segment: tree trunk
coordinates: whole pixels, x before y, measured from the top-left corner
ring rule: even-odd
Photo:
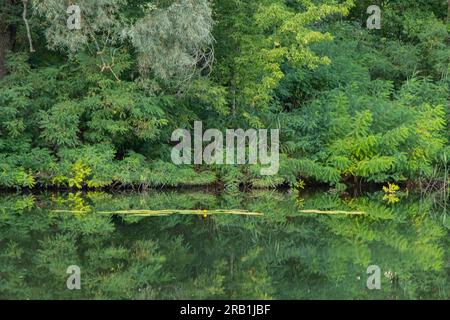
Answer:
[[[6,62],[6,58],[7,52],[13,48],[15,38],[16,30],[16,26],[12,25],[8,22],[7,16],[12,13],[12,6],[16,5],[16,0],[6,0],[4,4],[7,8],[6,9],[6,14],[1,15],[0,18],[4,21],[0,21],[0,79],[4,77],[7,73]]]
[[[7,72],[6,65],[6,57],[7,51],[11,49],[12,47],[12,35],[9,27],[5,28],[1,28],[3,26],[0,26],[1,29],[0,32],[0,79],[4,77],[5,76]]]
[[[448,11],[447,18],[447,22],[450,23],[450,0],[448,0]]]

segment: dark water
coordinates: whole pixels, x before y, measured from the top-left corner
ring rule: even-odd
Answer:
[[[432,201],[411,196],[402,196],[399,203],[389,204],[383,200],[383,193],[375,193],[352,199],[342,199],[337,195],[325,192],[318,192],[300,197],[296,194],[273,191],[255,191],[250,193],[214,194],[205,191],[191,192],[168,191],[130,194],[80,193],[0,196],[0,299],[75,299],[84,298],[107,299],[407,299],[450,299],[449,222],[444,213],[435,211]],[[264,216],[247,216],[207,213],[203,215],[138,216],[131,213],[113,214],[106,211],[148,209],[228,209],[259,211]],[[367,289],[367,267],[375,264],[381,268],[381,290]],[[69,276],[66,272],[70,265],[79,265],[81,272],[81,290],[68,290],[66,282]],[[363,211],[364,215],[300,213],[301,209]],[[56,212],[59,208],[74,212]]]

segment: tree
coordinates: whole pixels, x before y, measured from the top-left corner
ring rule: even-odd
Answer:
[[[297,68],[304,67],[312,69],[323,64],[329,64],[330,60],[324,56],[320,57],[311,50],[311,45],[332,39],[332,34],[319,32],[313,25],[317,24],[333,15],[347,15],[353,4],[353,0],[341,1],[340,5],[333,1],[325,1],[317,2],[305,0],[294,2],[281,0],[257,1],[248,2],[232,0],[225,3],[217,2],[218,36],[223,39],[217,47],[219,66],[218,80],[229,87],[232,107],[235,115],[238,107],[248,120],[257,109],[266,111],[274,90],[284,76],[283,67],[288,66]],[[258,119],[252,118],[253,125],[258,124]]]
[[[47,21],[45,32],[50,49],[65,49],[70,55],[87,50],[92,56],[96,56],[100,61],[100,70],[111,72],[118,81],[114,68],[115,52],[126,45],[127,40],[131,40],[138,53],[137,59],[142,75],[151,75],[165,83],[173,81],[177,87],[190,78],[197,68],[203,69],[209,66],[212,60],[212,47],[213,40],[211,33],[213,22],[211,16],[210,2],[206,0],[186,0],[172,1],[167,5],[160,5],[159,2],[141,5],[134,3],[129,4],[123,0],[116,0],[104,2],[99,2],[95,0],[79,0],[78,4],[81,10],[82,25],[80,30],[71,30],[67,29],[66,3],[56,0],[34,0],[33,5],[35,11]],[[138,11],[131,17],[127,17],[127,11],[134,7]]]
[[[447,22],[450,23],[450,0],[448,0],[448,9],[447,18]]]
[[[197,67],[201,70],[210,69],[214,58],[212,30],[213,22],[209,0],[182,0],[173,3],[167,8],[152,7],[148,9],[145,16],[137,21],[130,31],[132,41],[139,53],[139,63],[140,69],[143,74],[151,73],[165,82],[176,82],[181,83],[189,81],[195,73]]]
[[[7,52],[13,48],[15,40],[17,29],[17,25],[16,23],[18,19],[17,14],[19,0],[0,0],[0,6],[2,9],[0,12],[0,79],[5,76],[7,72],[6,65],[6,58]]]

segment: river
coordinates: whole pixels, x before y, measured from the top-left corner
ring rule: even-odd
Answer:
[[[31,193],[0,194],[0,299],[450,299],[449,220],[445,213],[437,210],[432,200],[412,195],[402,195],[397,203],[388,203],[381,192],[367,193],[357,197],[343,197],[327,191],[302,192],[270,191],[226,192],[165,190],[161,191],[113,193],[99,192]],[[367,282],[374,267],[380,271],[379,289],[369,289]],[[80,289],[69,290],[68,280],[74,269],[69,266],[79,268],[77,275]]]

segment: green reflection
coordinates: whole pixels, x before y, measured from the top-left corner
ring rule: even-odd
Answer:
[[[174,191],[124,194],[109,194],[100,192],[32,195],[0,195],[0,298],[41,299],[75,299],[84,298],[107,299],[336,299],[449,299],[449,227],[443,216],[433,214],[433,201],[419,200],[412,196],[403,196],[399,203],[389,204],[383,200],[384,193],[375,193],[356,198],[342,198],[332,193],[320,192],[298,196],[295,192],[255,191],[250,193],[214,194],[202,190],[197,192]],[[367,266],[379,265],[382,271],[382,289],[371,291],[366,288]],[[66,268],[77,264],[81,269],[81,290],[68,290]],[[107,213],[115,211],[168,210],[174,212],[168,216]],[[234,210],[264,213],[260,216],[228,214]],[[327,213],[333,211],[344,214],[327,214],[307,213],[311,210]],[[195,210],[193,214],[178,214],[181,210]]]

